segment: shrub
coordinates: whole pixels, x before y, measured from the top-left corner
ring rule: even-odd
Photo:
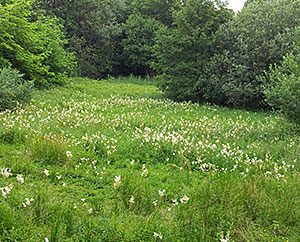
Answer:
[[[265,90],[266,99],[270,105],[280,110],[289,118],[299,124],[300,124],[300,54],[298,55],[290,54],[285,57],[281,65],[272,67],[269,75],[271,82],[270,86]]]
[[[18,103],[25,103],[29,101],[30,101],[31,97],[32,88],[32,84],[24,81],[22,77],[24,75],[20,74],[17,70],[10,68],[4,68],[0,69],[0,111],[3,111],[7,109],[12,109],[16,107]]]

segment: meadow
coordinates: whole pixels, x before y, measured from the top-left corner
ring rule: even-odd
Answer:
[[[0,112],[0,241],[193,241],[300,241],[300,143],[299,128],[276,113],[243,111],[187,102],[178,103],[168,100],[151,82],[135,79],[98,81],[74,78],[66,86],[44,91],[35,91],[31,104],[19,107],[14,111]]]

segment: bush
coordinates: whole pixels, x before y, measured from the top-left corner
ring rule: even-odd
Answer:
[[[299,124],[300,124],[300,54],[297,55],[291,54],[285,57],[281,65],[272,67],[269,76],[271,81],[271,85],[265,90],[266,99],[270,105],[280,110],[289,118]]]
[[[16,107],[18,103],[24,103],[29,102],[31,98],[32,88],[32,84],[24,81],[22,77],[23,75],[18,72],[17,70],[10,68],[2,68],[4,69],[0,69],[0,111],[3,111],[7,109],[12,109]]]

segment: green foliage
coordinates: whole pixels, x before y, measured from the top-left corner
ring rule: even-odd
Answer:
[[[30,101],[31,97],[32,87],[32,83],[25,82],[22,77],[24,76],[21,74],[16,70],[12,68],[8,67],[9,68],[4,68],[0,69],[0,111],[2,111],[8,109],[12,109],[16,107],[19,103],[25,103]]]
[[[161,25],[161,23],[153,18],[147,16],[143,16],[139,14],[132,14],[128,19],[125,24],[123,28],[125,35],[123,42],[124,48],[124,55],[128,57],[130,63],[129,64],[132,68],[135,73],[143,75],[152,73],[151,63],[153,62],[153,57],[154,35]]]
[[[293,120],[300,125],[300,53],[297,54],[290,54],[284,57],[284,58],[280,66],[272,66],[269,75],[271,82],[265,91],[266,98],[269,104],[274,107],[280,110],[285,114],[292,120]]]
[[[122,56],[120,56],[121,48],[121,29],[120,25],[123,21],[125,8],[125,4],[123,0],[114,1],[110,0],[106,1],[92,0],[70,1],[62,1],[55,4],[52,2],[40,0],[40,5],[46,9],[48,13],[51,12],[62,19],[69,42],[68,48],[76,53],[78,61],[79,75],[97,78],[101,78],[113,73],[122,62]]]
[[[68,160],[65,147],[63,143],[59,137],[43,137],[38,139],[37,139],[32,146],[31,151],[31,155],[33,160],[37,162],[40,162],[51,165],[55,164],[62,165]]]
[[[7,66],[10,62],[13,67],[25,74],[25,78],[35,80],[35,86],[41,86],[48,82],[51,83],[51,79],[61,75],[69,74],[74,66],[74,58],[63,49],[66,42],[62,31],[62,27],[57,19],[44,16],[33,11],[33,1],[28,1],[22,0],[18,1],[14,0],[7,3],[0,2],[0,66]]]
[[[160,27],[165,26],[171,26],[173,23],[173,12],[177,5],[177,1],[171,0],[172,1],[157,0],[153,1],[145,0],[132,0],[129,5],[130,9],[128,18],[123,26],[123,54],[125,59],[129,60],[127,64],[131,71],[133,73],[137,75],[153,75],[154,71],[152,65],[156,60],[154,54],[155,36]]]
[[[215,33],[221,24],[226,23],[232,16],[232,12],[226,8],[225,4],[219,3],[214,3],[210,1],[200,1],[188,0],[179,8],[174,12],[174,20],[173,27],[162,27],[156,36],[155,55],[157,62],[153,65],[159,74],[159,78],[161,82],[161,88],[166,92],[168,96],[177,100],[190,100],[197,101],[201,100],[200,94],[202,90],[196,85],[203,72],[204,67],[211,56],[214,52],[214,45]]]
[[[226,25],[221,27],[218,31],[216,37],[216,42],[214,47],[216,52],[207,64],[204,70],[205,74],[198,84],[200,89],[204,90],[204,99],[219,104],[245,108],[261,108],[267,106],[263,92],[263,87],[270,81],[262,76],[268,69],[271,64],[280,63],[284,55],[291,51],[294,38],[294,28],[300,25],[300,12],[299,1],[284,0],[276,0],[274,1],[254,1],[250,3],[231,21]]]

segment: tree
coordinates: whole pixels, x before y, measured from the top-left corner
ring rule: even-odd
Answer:
[[[231,19],[233,15],[232,11],[226,8],[226,5],[220,2],[214,2],[207,0],[189,0],[182,2],[181,6],[173,13],[174,19],[174,24],[170,27],[162,27],[156,36],[155,55],[157,61],[153,65],[155,69],[159,74],[160,86],[166,93],[168,97],[181,101],[185,100],[202,101],[202,91],[197,84],[203,73],[206,63],[213,54],[215,46],[214,44],[215,34],[219,27]]]
[[[272,66],[268,75],[270,80],[270,82],[267,86],[264,93],[269,104],[275,108],[280,110],[289,118],[299,124],[300,124],[300,29],[298,28],[295,32],[295,41],[293,45],[293,51],[285,56],[281,64]]]
[[[33,1],[13,0],[6,3],[1,2],[0,7],[0,64],[2,67],[11,65],[20,71],[25,74],[25,78],[35,80],[35,85],[38,86],[51,82],[56,81],[58,76],[69,74],[74,66],[74,59],[71,54],[67,53],[64,48],[66,42],[61,26],[56,18],[44,16],[33,12]]]
[[[80,75],[96,78],[102,78],[114,72],[114,68],[122,63],[119,59],[120,52],[121,23],[125,21],[125,11],[126,9],[124,0],[106,0],[105,1],[95,0],[61,1],[55,3],[42,0],[40,2],[47,12],[51,12],[61,19],[64,25],[67,36],[70,42],[68,48],[76,53],[78,61]]]
[[[269,69],[270,64],[280,63],[284,55],[291,51],[293,39],[294,28],[300,25],[300,0],[284,0],[262,1],[253,1],[253,2],[246,7],[230,22],[219,29],[216,35],[216,52],[207,64],[204,78],[198,83],[205,93],[205,99],[211,102],[224,105],[246,108],[262,108],[267,106],[262,88],[270,81],[262,75]]]

